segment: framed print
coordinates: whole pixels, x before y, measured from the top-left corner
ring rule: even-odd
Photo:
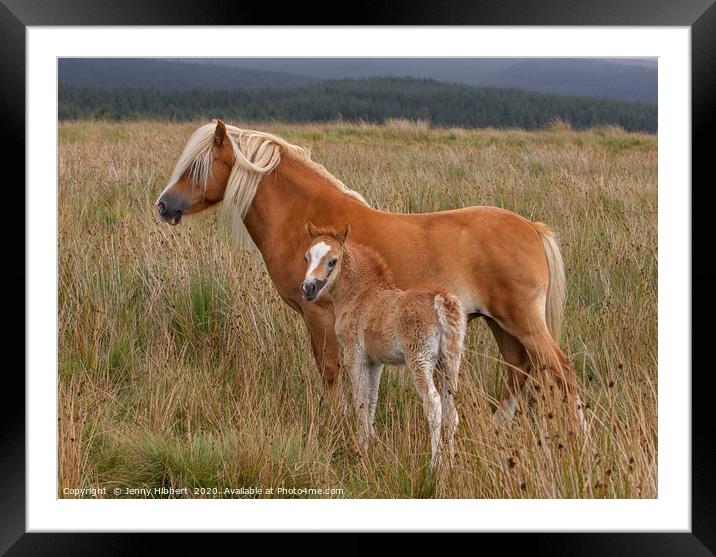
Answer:
[[[8,265],[3,278],[14,292],[25,282],[26,377],[9,386],[3,432],[3,550],[20,555],[50,546],[63,553],[125,552],[137,543],[135,532],[490,532],[532,551],[566,554],[583,551],[708,555],[715,548],[708,372],[692,372],[692,348],[707,345],[708,325],[694,322],[691,307],[708,316],[713,275],[693,268],[694,254],[710,253],[705,203],[692,204],[689,180],[706,180],[705,138],[711,129],[716,12],[709,2],[642,10],[577,6],[461,6],[436,15],[430,8],[364,12],[362,26],[278,26],[266,15],[220,19],[226,5],[194,15],[190,5],[153,3],[135,10],[98,5],[86,13],[73,1],[46,6],[6,1],[0,8],[7,53],[3,58],[8,168],[24,168],[24,206],[8,213],[27,217],[24,265]]]

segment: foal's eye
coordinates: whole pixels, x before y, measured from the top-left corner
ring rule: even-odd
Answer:
[[[328,267],[330,268],[333,268],[335,265],[337,261],[337,259],[333,258],[335,259],[331,259],[328,263]]]
[[[304,255],[304,259],[308,264],[308,254],[306,254]]]

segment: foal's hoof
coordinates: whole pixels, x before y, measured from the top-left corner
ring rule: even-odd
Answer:
[[[438,474],[438,477],[440,477],[453,467],[454,461],[449,456],[442,453],[442,450],[440,453],[432,457],[430,464],[430,469],[433,474]]]
[[[343,397],[338,398],[328,398],[326,399],[330,412],[336,416],[345,417],[349,417],[351,412],[350,407]]]
[[[498,408],[493,414],[491,420],[492,424],[499,430],[503,430],[509,428],[512,422],[512,416],[508,415],[503,409],[498,407]]]
[[[581,427],[583,433],[588,433],[589,429],[587,421],[585,417],[585,412],[586,406],[578,396],[577,401],[577,418],[578,422]]]

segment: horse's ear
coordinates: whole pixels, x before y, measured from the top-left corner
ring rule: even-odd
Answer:
[[[219,147],[223,145],[226,134],[226,126],[221,120],[217,119],[216,122],[217,122],[214,139],[214,144]]]
[[[346,239],[350,232],[350,227],[347,223],[345,227],[342,231],[341,231],[336,234],[336,238],[339,242],[343,243]]]
[[[319,233],[317,229],[313,223],[309,221],[310,222],[307,222],[305,226],[305,230],[309,235],[312,239],[319,235]]]

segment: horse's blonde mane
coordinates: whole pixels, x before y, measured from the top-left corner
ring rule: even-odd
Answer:
[[[254,198],[259,183],[263,176],[273,171],[279,164],[283,153],[301,160],[323,177],[331,184],[347,195],[367,205],[362,195],[348,187],[332,175],[321,165],[311,160],[307,151],[301,147],[291,144],[279,137],[268,133],[226,125],[227,135],[233,150],[235,162],[229,177],[222,204],[221,214],[231,223],[232,230],[237,232],[243,228],[242,222]],[[216,121],[200,127],[191,135],[178,161],[170,180],[168,188],[172,186],[187,172],[194,183],[206,186],[213,165],[212,148],[216,127]]]

